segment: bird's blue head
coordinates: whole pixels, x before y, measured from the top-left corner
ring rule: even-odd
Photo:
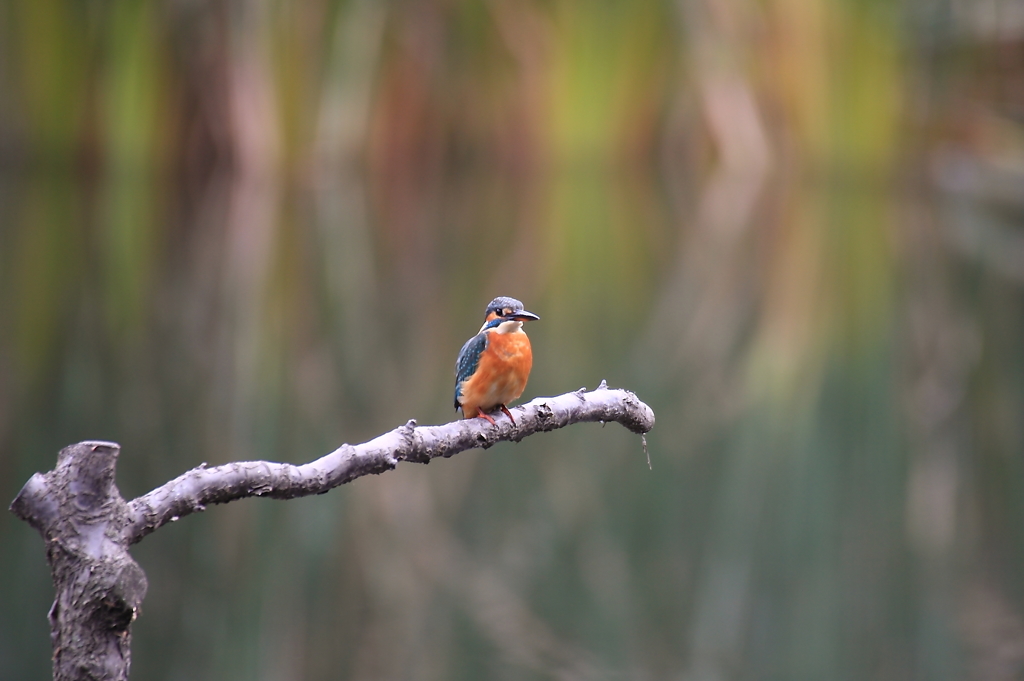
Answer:
[[[497,297],[489,303],[485,311],[485,326],[490,322],[497,320],[509,321],[513,320],[522,321],[534,321],[539,320],[539,316],[531,312],[526,311],[521,301],[510,297]]]

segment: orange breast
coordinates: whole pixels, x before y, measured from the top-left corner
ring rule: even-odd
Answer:
[[[476,372],[463,383],[461,401],[464,418],[472,418],[479,412],[487,413],[502,405],[508,405],[523,394],[532,366],[532,350],[528,336],[521,332],[505,334],[491,332],[488,336],[488,347],[481,355]]]

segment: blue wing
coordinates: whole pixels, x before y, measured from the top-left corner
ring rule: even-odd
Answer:
[[[487,333],[483,332],[466,341],[459,353],[456,364],[456,379],[454,405],[457,410],[460,406],[459,399],[462,383],[474,374],[478,366],[480,356],[488,344]]]

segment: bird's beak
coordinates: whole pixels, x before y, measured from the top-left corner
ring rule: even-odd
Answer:
[[[538,315],[527,311],[523,310],[513,314],[508,317],[512,319],[520,321],[536,321],[540,319]]]

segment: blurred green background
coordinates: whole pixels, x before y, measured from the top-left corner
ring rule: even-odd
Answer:
[[[59,448],[86,438],[121,442],[118,487],[130,499],[198,464],[257,458],[303,462],[415,419],[424,424],[450,421],[454,357],[494,295],[515,295],[543,319],[530,327],[536,363],[524,400],[608,382],[634,391],[657,411],[649,471],[638,438],[617,426],[584,425],[373,477],[308,500],[235,502],[162,529],[133,549],[151,584],[134,632],[133,679],[685,679],[1024,679],[1024,2],[1020,0],[305,0],[8,0],[0,4],[0,498],[6,506],[33,472],[51,469]],[[52,594],[41,538],[9,513],[0,513],[0,679],[37,679],[49,676],[48,610]]]

